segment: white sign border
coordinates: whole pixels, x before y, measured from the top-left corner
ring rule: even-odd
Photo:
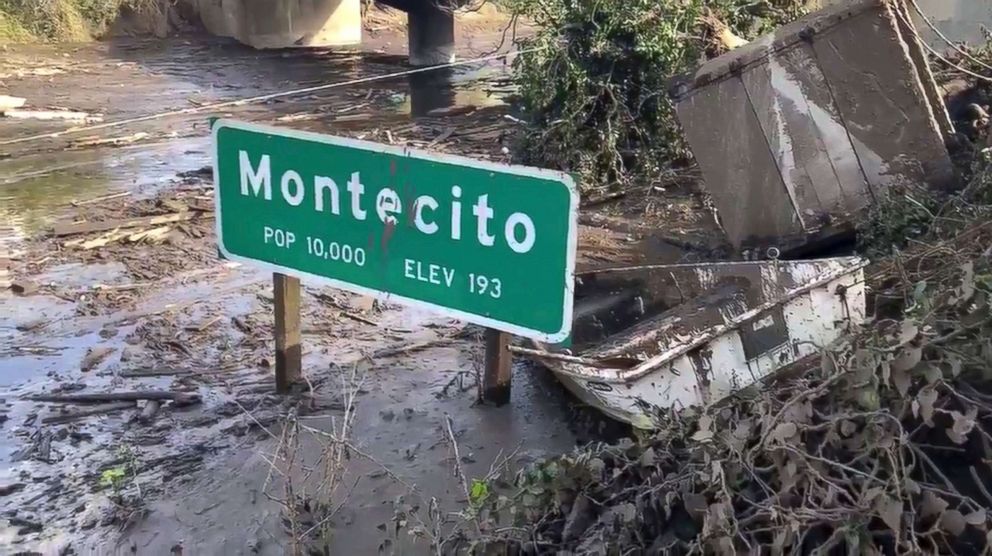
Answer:
[[[577,227],[579,196],[573,177],[563,172],[517,165],[500,164],[461,156],[426,151],[316,133],[218,118],[213,124],[211,129],[215,207],[215,226],[218,249],[226,259],[341,289],[430,311],[478,325],[553,344],[565,341],[571,333],[574,303],[575,263],[577,248]],[[566,259],[563,322],[558,332],[550,334],[490,318],[391,293],[373,289],[251,258],[230,253],[224,245],[222,229],[222,207],[219,183],[219,151],[217,139],[219,131],[228,128],[373,152],[479,169],[488,171],[542,179],[557,182],[565,186],[569,194],[568,238]]]

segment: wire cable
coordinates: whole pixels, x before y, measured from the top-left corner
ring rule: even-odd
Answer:
[[[360,84],[406,76],[430,71],[474,64],[543,50],[548,47],[534,48],[490,55],[472,59],[413,69],[375,76],[364,77],[341,82],[326,84],[234,100],[220,102],[110,122],[23,137],[0,142],[0,146],[5,146],[19,144],[69,135],[119,127],[171,117],[195,114],[230,107],[247,105],[275,99]]]

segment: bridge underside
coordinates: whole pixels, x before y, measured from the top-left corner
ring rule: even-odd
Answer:
[[[281,48],[315,46],[347,46],[361,44],[362,37],[361,0],[197,0],[197,6],[204,25],[213,34],[230,37],[256,48]],[[431,0],[388,0],[385,4],[406,12],[408,16],[408,37],[411,65],[433,65],[454,61],[454,18],[451,10],[439,7]]]

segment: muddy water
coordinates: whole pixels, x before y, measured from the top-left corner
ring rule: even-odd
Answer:
[[[15,250],[21,268],[44,268],[29,278],[49,289],[25,299],[0,290],[0,399],[0,413],[7,418],[0,429],[0,484],[26,484],[20,492],[0,498],[0,509],[46,524],[39,534],[0,524],[0,553],[31,550],[54,552],[68,544],[81,553],[167,554],[179,545],[196,554],[287,553],[282,508],[265,488],[274,441],[259,431],[237,435],[229,431],[250,429],[254,416],[217,414],[218,408],[257,401],[271,389],[271,370],[263,360],[269,335],[261,329],[262,354],[245,350],[251,334],[232,325],[232,318],[271,320],[271,291],[266,274],[218,263],[197,276],[170,276],[133,306],[94,314],[80,308],[94,285],[127,285],[134,280],[117,261],[47,265],[29,239],[72,212],[71,204],[125,191],[138,200],[177,186],[176,173],[197,170],[209,163],[206,117],[218,115],[332,133],[373,128],[391,130],[433,110],[466,104],[481,106],[502,102],[491,86],[506,70],[495,64],[325,91],[296,98],[150,122],[109,130],[0,147],[0,245]],[[608,426],[574,405],[558,384],[538,368],[517,364],[513,404],[502,409],[478,405],[473,382],[480,354],[471,335],[455,340],[460,324],[392,305],[375,317],[380,326],[372,330],[346,321],[332,321],[308,296],[305,368],[319,391],[339,396],[335,373],[379,349],[439,338],[453,338],[436,347],[376,361],[365,373],[351,442],[372,459],[353,458],[347,467],[329,542],[336,552],[363,554],[391,545],[396,553],[422,553],[428,548],[407,534],[390,534],[396,496],[437,499],[446,513],[466,507],[446,429],[449,417],[467,477],[484,477],[501,453],[515,469],[547,453],[561,452]],[[26,97],[30,108],[60,107],[86,112],[107,122],[239,98],[404,70],[402,58],[320,51],[257,52],[214,40],[155,41],[125,41],[76,47],[27,47],[8,50],[0,62],[5,94]],[[129,429],[127,414],[101,416],[72,427],[92,438],[71,444],[58,443],[50,462],[16,461],[15,454],[37,431],[47,408],[18,400],[23,394],[79,383],[88,391],[171,387],[184,378],[128,379],[120,372],[142,366],[176,365],[212,371],[241,357],[239,370],[198,388],[205,398],[201,407],[167,412],[152,431]],[[121,446],[132,446],[145,461],[166,461],[134,479],[147,500],[147,515],[121,530],[121,521],[102,525],[93,517],[109,505],[106,492],[95,487],[102,470],[119,464]],[[126,362],[121,354],[142,339],[148,346],[185,335],[209,322],[211,342],[196,346],[175,364],[170,353],[147,350],[145,360]],[[84,124],[0,119],[0,142]],[[95,346],[116,350],[112,357],[89,373],[80,372],[80,360]],[[149,134],[123,147],[85,147],[74,140],[131,136]],[[190,456],[202,463],[190,471],[170,472],[170,460]],[[312,426],[329,430],[337,412],[313,417]],[[381,472],[382,466],[417,490],[417,495]],[[320,446],[309,446],[304,456],[316,462]],[[247,395],[245,388],[261,388],[262,394]],[[155,327],[165,327],[166,337],[155,336]]]

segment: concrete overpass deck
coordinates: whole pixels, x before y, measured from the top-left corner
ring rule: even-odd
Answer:
[[[243,43],[259,49],[317,46],[327,47],[359,45],[362,40],[362,0],[195,0],[203,25],[215,35],[231,37]],[[407,21],[410,63],[418,67],[453,62],[455,52],[454,11],[452,7],[427,0],[388,0],[385,4],[407,13]]]

